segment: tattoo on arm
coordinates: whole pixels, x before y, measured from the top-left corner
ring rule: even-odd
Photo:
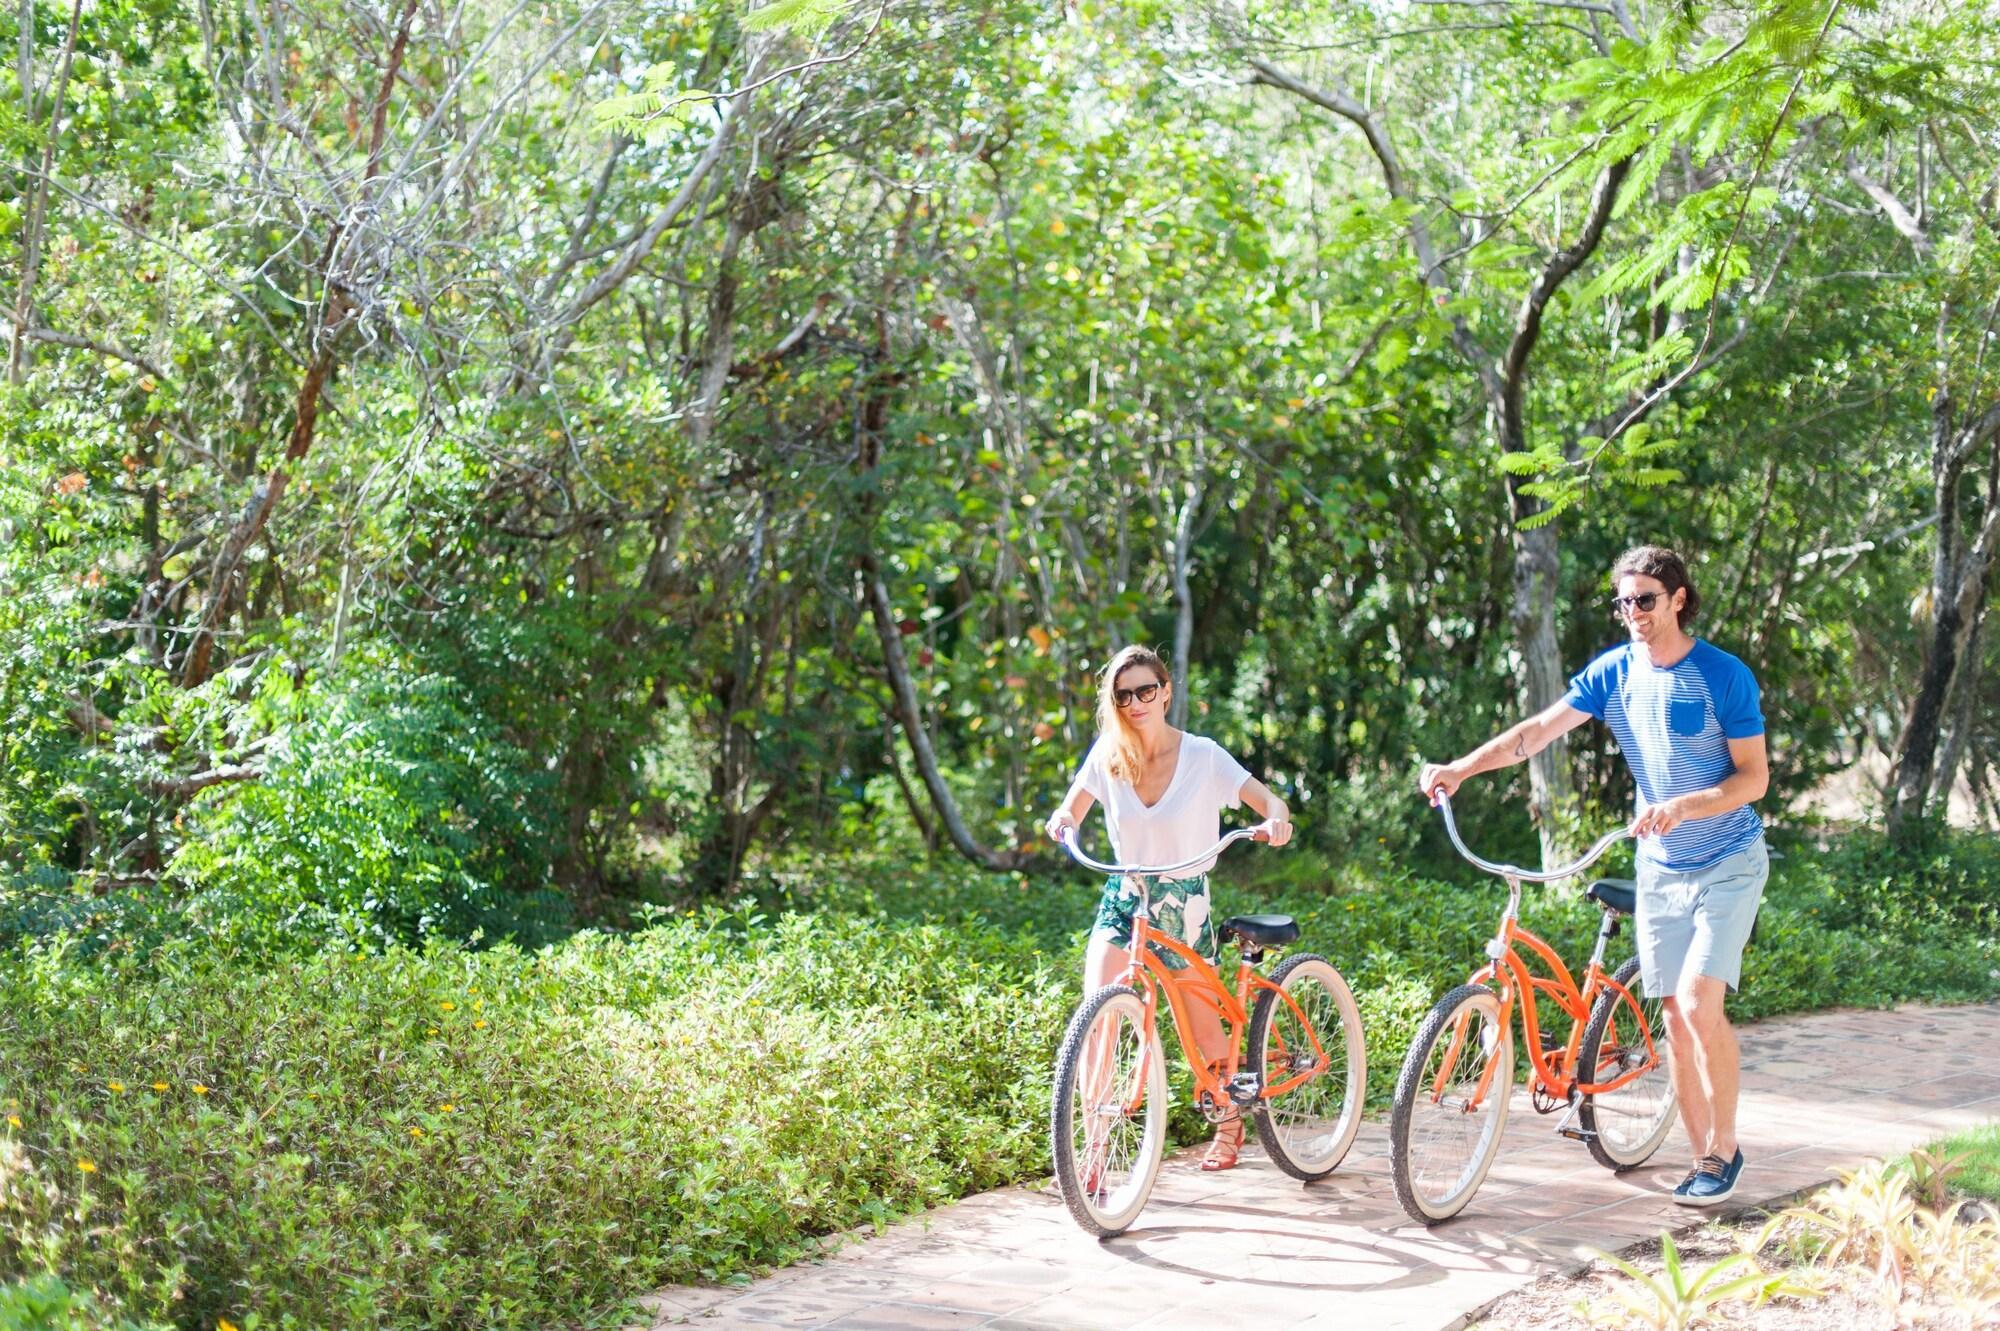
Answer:
[[[1526,736],[1524,734],[1517,737],[1517,743],[1514,749],[1513,756],[1516,760],[1526,760],[1531,756],[1526,747]]]

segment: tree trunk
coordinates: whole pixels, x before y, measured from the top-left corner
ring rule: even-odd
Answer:
[[[979,843],[970,833],[938,766],[902,648],[900,628],[872,551],[865,551],[861,559],[871,613],[881,645],[898,717],[927,791],[950,840],[962,855],[983,867],[1002,871],[1020,868],[1029,858],[1024,852],[994,850]]]
[[[1175,728],[1184,728],[1188,711],[1190,654],[1193,631],[1193,604],[1190,590],[1191,546],[1194,534],[1196,516],[1202,500],[1202,487],[1197,479],[1193,492],[1185,500],[1178,515],[1173,543],[1171,573],[1176,609],[1173,654],[1174,693],[1169,721]]]
[[[1963,650],[1947,702],[1945,728],[1931,789],[1933,797],[1940,801],[1940,811],[1948,816],[1950,800],[1973,727],[1974,702],[1980,690],[1982,641],[1990,588],[1982,585],[1976,598]]]
[[[1556,631],[1555,606],[1560,574],[1558,543],[1553,523],[1524,530],[1514,526],[1513,599],[1510,616],[1521,658],[1520,695],[1523,712],[1533,716],[1562,698],[1568,684]],[[1573,809],[1575,797],[1565,741],[1558,739],[1529,759],[1531,813],[1537,825],[1545,868],[1566,858],[1570,848],[1562,827],[1562,816]]]
[[[37,178],[31,198],[23,243],[22,275],[14,313],[11,340],[9,374],[11,383],[20,384],[25,372],[24,352],[37,279],[49,188],[61,132],[61,121],[78,33],[82,0],[74,0],[60,65],[53,78],[54,88],[50,120]],[[21,13],[20,58],[21,94],[26,100],[28,113],[32,118],[34,95],[30,84],[32,41],[32,6],[24,3]]]
[[[1986,596],[2000,530],[2000,504],[1989,499],[1979,531],[1971,542],[1964,545],[1960,510],[1963,468],[1973,448],[1991,439],[2000,451],[2000,403],[1961,429],[1954,429],[1950,393],[1941,387],[1934,401],[1934,510],[1938,521],[1930,593],[1932,614],[1920,680],[1897,745],[1893,798],[1888,809],[1887,830],[1892,840],[1905,844],[1920,835],[1932,787],[1940,735],[1959,670],[1977,671],[1968,649],[1978,611]],[[1977,687],[1969,678],[1962,687]]]

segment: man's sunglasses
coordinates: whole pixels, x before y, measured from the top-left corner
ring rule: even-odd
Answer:
[[[1657,601],[1669,594],[1664,592],[1650,592],[1631,596],[1613,596],[1611,603],[1613,615],[1621,615],[1635,609],[1641,612],[1650,612]]]
[[[1162,682],[1155,682],[1132,689],[1114,689],[1113,698],[1115,706],[1122,709],[1135,702],[1148,703],[1154,699],[1163,686]]]

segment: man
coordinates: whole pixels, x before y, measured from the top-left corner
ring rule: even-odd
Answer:
[[[1565,698],[1452,763],[1424,765],[1419,782],[1427,797],[1441,786],[1448,795],[1473,775],[1520,763],[1592,716],[1608,723],[1637,785],[1637,898],[1635,930],[1645,993],[1662,998],[1681,1119],[1697,1159],[1674,1195],[1676,1201],[1695,1206],[1716,1204],[1732,1196],[1745,1164],[1735,1133],[1740,1050],[1724,1011],[1724,998],[1739,982],[1741,957],[1769,872],[1761,820],[1750,806],[1767,791],[1768,767],[1758,683],[1742,661],[1687,633],[1700,601],[1679,555],[1660,546],[1641,546],[1623,554],[1612,571],[1613,609],[1629,630],[1629,641],[1602,654],[1573,679]]]

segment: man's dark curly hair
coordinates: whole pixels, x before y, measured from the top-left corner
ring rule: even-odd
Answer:
[[[1657,579],[1664,587],[1669,597],[1677,590],[1686,589],[1686,599],[1677,616],[1677,622],[1683,630],[1695,618],[1700,602],[1698,593],[1690,581],[1684,562],[1675,551],[1659,545],[1642,545],[1631,548],[1620,557],[1610,574],[1614,592],[1621,578],[1628,575],[1648,576]]]

